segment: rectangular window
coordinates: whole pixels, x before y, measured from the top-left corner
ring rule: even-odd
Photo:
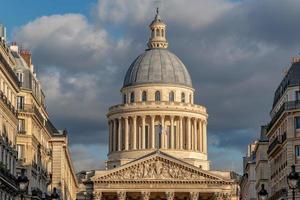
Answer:
[[[24,145],[19,145],[18,143],[17,148],[18,155],[17,153],[18,156],[18,159],[23,159],[24,157]]]
[[[20,83],[23,83],[23,73],[17,73],[17,76]]]
[[[300,100],[300,91],[296,91],[295,94],[295,100],[298,101]]]
[[[25,106],[24,97],[22,96],[18,96],[17,99],[17,106],[18,110],[24,110],[24,104]]]
[[[296,158],[299,158],[300,160],[300,145],[296,145],[298,146],[295,146],[295,154]]]
[[[300,115],[299,117],[295,117],[295,127],[296,129],[300,129]]]
[[[25,120],[23,119],[19,119],[18,122],[18,132],[21,133],[25,133]]]

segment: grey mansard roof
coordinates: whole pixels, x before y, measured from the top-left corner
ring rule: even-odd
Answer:
[[[127,72],[124,80],[123,87],[151,83],[174,84],[187,86],[192,88],[192,81],[188,72],[185,66],[179,58],[174,54],[166,49],[158,48],[156,49],[149,49],[135,59],[129,68]]]

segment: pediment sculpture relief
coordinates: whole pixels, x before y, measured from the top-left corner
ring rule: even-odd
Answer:
[[[124,170],[121,170],[103,177],[100,179],[109,180],[128,180],[151,179],[155,180],[156,179],[169,179],[192,180],[199,180],[214,179],[206,177],[197,172],[186,168],[177,164],[163,161],[162,159],[156,158],[157,159],[147,161],[130,167]]]

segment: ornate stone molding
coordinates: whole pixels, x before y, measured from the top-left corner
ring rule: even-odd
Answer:
[[[229,193],[225,193],[219,192],[221,193],[215,193],[214,196],[214,200],[230,200],[231,198],[231,194]]]
[[[175,193],[173,192],[166,192],[166,194],[167,200],[174,200]]]
[[[199,192],[190,192],[190,200],[198,200],[199,198]]]
[[[93,200],[101,200],[102,196],[102,192],[93,192]]]
[[[126,192],[124,191],[121,191],[117,192],[117,194],[118,200],[126,200]]]
[[[144,180],[178,180],[183,181],[181,180],[208,181],[219,181],[218,179],[210,175],[195,170],[190,168],[159,157],[157,157],[152,159],[148,160],[118,171],[111,173],[99,178],[98,180],[118,180],[122,181],[127,180],[131,181]]]
[[[150,192],[146,191],[142,191],[144,192],[141,192],[142,198],[142,200],[149,200],[150,198]]]

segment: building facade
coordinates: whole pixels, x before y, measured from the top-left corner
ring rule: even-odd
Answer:
[[[0,199],[7,200],[13,200],[18,193],[18,188],[16,178],[16,164],[17,160],[16,141],[18,120],[16,107],[17,103],[17,95],[19,91],[19,82],[14,72],[13,73],[13,68],[16,64],[12,58],[10,54],[9,48],[6,43],[5,39],[5,28],[0,25],[0,92],[0,187]]]
[[[4,26],[0,26],[0,103],[0,136],[0,199],[7,200],[18,199],[19,193],[17,178],[23,170],[26,176],[29,180],[29,184],[27,189],[22,196],[26,199],[34,199],[38,200],[50,198],[53,189],[56,188],[62,200],[75,200],[78,186],[76,177],[68,147],[68,141],[66,131],[58,131],[51,122],[46,110],[45,97],[40,83],[34,71],[34,67],[31,61],[31,55],[29,51],[25,51],[21,49],[14,43],[7,45],[5,38],[5,30]]]
[[[123,103],[110,107],[107,115],[109,128],[109,149],[106,170],[95,170],[93,176],[87,177],[84,183],[86,187],[86,196],[91,196],[95,199],[117,199],[121,200],[130,199],[166,199],[170,200],[177,199],[238,199],[238,185],[231,172],[210,171],[210,162],[207,157],[207,119],[208,115],[205,106],[194,104],[194,96],[195,90],[192,85],[192,81],[186,67],[178,57],[168,50],[168,43],[166,37],[166,25],[161,19],[158,12],[150,25],[150,36],[147,50],[136,58],[127,71],[121,91]]]
[[[288,188],[286,178],[290,172],[292,165],[296,165],[296,171],[300,171],[300,106],[299,102],[300,98],[300,58],[294,57],[291,65],[277,89],[274,96],[273,106],[271,112],[271,120],[268,126],[267,132],[267,136],[269,140],[269,146],[267,151],[270,168],[270,177],[269,186],[271,195],[271,199],[291,198],[291,193]],[[296,198],[300,198],[300,194],[296,192]]]

